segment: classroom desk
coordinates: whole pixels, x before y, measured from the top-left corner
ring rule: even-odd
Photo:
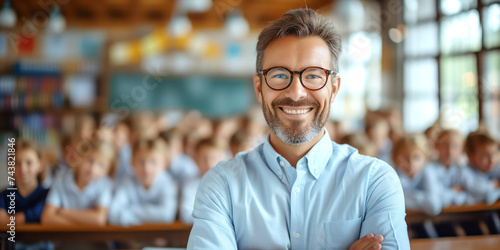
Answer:
[[[415,239],[410,241],[411,249],[414,250],[433,250],[431,249],[442,250],[452,249],[455,250],[474,250],[478,249],[485,250],[496,250],[500,249],[500,235],[489,235],[485,236],[478,236],[456,237],[443,238],[429,239]]]
[[[191,228],[193,226],[184,224],[179,221],[169,224],[148,224],[126,227],[110,225],[102,226],[87,226],[83,225],[77,226],[60,226],[33,224],[29,225],[20,225],[16,227],[16,240],[29,242],[34,241],[80,242],[85,241],[103,242],[110,241],[147,240],[153,240],[157,238],[163,238],[167,240],[171,246],[186,246]],[[2,226],[0,229],[3,235],[8,229]]]
[[[420,223],[426,219],[430,219],[435,222],[452,221],[458,219],[472,219],[479,218],[484,215],[484,213],[489,211],[500,210],[500,201],[498,201],[490,206],[485,203],[480,203],[472,205],[460,206],[453,205],[446,208],[442,210],[440,214],[435,216],[430,215],[417,211],[406,210],[406,220],[408,224],[413,223]]]

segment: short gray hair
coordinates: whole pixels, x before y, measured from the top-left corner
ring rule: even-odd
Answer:
[[[318,36],[326,42],[329,48],[332,59],[333,69],[334,71],[338,72],[338,60],[341,50],[341,38],[340,34],[335,27],[332,21],[327,18],[320,15],[312,9],[296,9],[287,12],[280,19],[273,22],[261,32],[258,38],[256,67],[257,71],[262,70],[262,66],[265,49],[273,40],[291,35],[301,38],[311,36]]]

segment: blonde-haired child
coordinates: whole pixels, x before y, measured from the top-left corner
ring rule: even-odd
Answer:
[[[165,169],[168,160],[165,154],[167,151],[167,145],[164,140],[158,138],[154,139],[139,139],[133,146],[132,164],[135,176],[126,179],[116,187],[115,194],[109,212],[109,222],[112,224],[124,225],[124,226],[155,222],[160,223],[166,223],[173,222],[176,216],[178,187],[175,181]]]
[[[82,154],[82,160],[77,163],[72,170],[58,176],[50,189],[42,216],[41,220],[42,224],[75,225],[83,224],[92,225],[105,225],[107,220],[107,210],[111,201],[112,191],[112,180],[108,177],[113,175],[114,167],[115,155],[113,147],[110,144],[103,141],[95,140],[88,140],[83,148],[88,149],[84,152],[78,152]]]
[[[438,197],[432,195],[433,190],[430,190],[431,183],[436,181],[425,167],[429,160],[431,154],[427,140],[423,134],[408,134],[399,139],[394,146],[392,153],[392,160],[395,165],[396,171],[400,179],[403,188],[405,199],[405,205],[407,209],[425,212],[429,214],[438,214],[441,210],[441,204]]]
[[[14,166],[9,165],[9,167],[14,167],[8,170],[14,172],[12,177],[15,179],[15,187],[17,190],[12,191],[7,189],[3,191],[0,200],[0,223],[3,225],[9,224],[11,216],[14,216],[16,225],[27,223],[39,223],[41,214],[45,204],[45,200],[47,196],[48,190],[41,185],[45,168],[44,162],[41,151],[34,143],[22,140],[14,143],[15,157],[12,162],[16,162]],[[15,199],[15,209],[9,208],[11,199]]]

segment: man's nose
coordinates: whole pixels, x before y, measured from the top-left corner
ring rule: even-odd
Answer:
[[[307,92],[308,90],[301,84],[300,79],[300,75],[298,74],[293,74],[292,77],[292,82],[290,86],[286,89],[284,90],[285,92],[286,90],[285,95],[295,101],[299,101],[298,100],[307,96]]]

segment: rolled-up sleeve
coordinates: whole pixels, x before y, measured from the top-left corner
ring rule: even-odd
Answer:
[[[231,207],[229,189],[226,181],[224,177],[217,166],[208,172],[202,179],[196,195],[195,203],[193,212],[194,224],[190,235],[187,249],[237,249],[237,244],[234,227],[231,216]]]
[[[368,181],[368,190],[366,204],[367,207],[365,216],[362,224],[360,237],[370,233],[376,235],[380,234],[384,236],[384,240],[382,243],[382,249],[410,249],[409,241],[405,219],[405,208],[403,191],[398,177],[394,170],[387,164],[377,161],[370,169],[371,172]]]

